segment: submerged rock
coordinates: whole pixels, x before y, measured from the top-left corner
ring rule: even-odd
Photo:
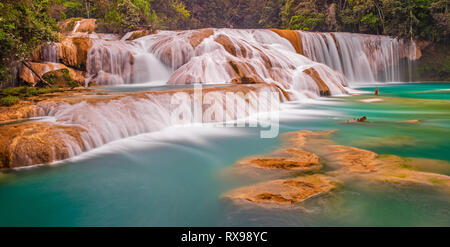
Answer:
[[[309,198],[335,189],[337,183],[345,183],[349,181],[359,180],[363,183],[386,183],[397,186],[414,185],[430,186],[450,192],[450,177],[437,173],[415,170],[424,166],[419,164],[427,163],[441,170],[448,166],[448,162],[432,160],[411,158],[404,158],[393,155],[379,155],[370,151],[349,146],[337,145],[329,138],[334,131],[313,132],[309,131],[300,131],[283,134],[284,148],[276,151],[269,156],[251,157],[237,163],[235,167],[242,169],[242,167],[249,167],[266,170],[283,171],[291,169],[295,170],[310,166],[317,166],[320,159],[331,170],[321,174],[309,175],[298,175],[294,178],[290,174],[284,173],[287,178],[272,180],[232,190],[222,196],[234,201],[251,203],[257,206],[282,206],[304,201]],[[299,153],[302,161],[293,158],[278,158],[286,154],[291,155]],[[246,172],[246,176],[254,176],[254,173]],[[309,172],[318,172],[317,168]]]
[[[319,162],[319,158],[315,154],[296,148],[287,148],[285,149],[281,149],[274,152],[267,156],[253,157],[243,159],[235,164],[232,169],[236,174],[245,174],[249,176],[254,176],[259,173],[263,174],[267,173],[268,175],[273,174],[299,172],[308,172],[319,171],[322,167]]]
[[[355,118],[352,120],[347,120],[346,123],[356,123],[363,122],[367,122],[367,118],[368,117],[364,116],[360,118]]]
[[[266,206],[271,207],[283,205],[289,205],[301,202],[309,198],[323,194],[336,188],[334,179],[323,175],[311,175],[309,176],[299,177],[291,179],[282,179],[265,182],[250,186],[239,188],[231,191],[223,195],[223,198],[232,200],[238,203],[247,202],[255,203],[261,206]]]

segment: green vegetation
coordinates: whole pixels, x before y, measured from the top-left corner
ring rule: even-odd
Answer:
[[[97,32],[124,33],[128,31],[145,28],[149,30],[160,29],[188,29],[209,27],[250,28],[276,28],[297,29],[313,31],[343,31],[390,35],[405,38],[412,38],[447,44],[450,36],[450,0],[210,0],[206,1],[202,0],[3,0],[0,5],[0,81],[2,86],[8,85],[7,81],[11,80],[23,61],[28,59],[32,51],[43,42],[58,40],[58,31],[70,31],[79,18],[97,18]],[[438,69],[440,74],[448,73],[448,62]],[[57,23],[69,20],[69,24],[64,26],[66,30],[59,30]]]
[[[12,96],[11,95],[4,97],[0,98],[0,106],[11,106],[17,104],[19,100],[19,97],[15,96]]]
[[[45,41],[56,40],[57,36],[55,32],[56,28],[56,22],[48,13],[50,8],[50,4],[48,0],[5,0],[0,3],[0,55],[1,59],[0,64],[0,81],[10,80],[12,76],[10,72],[13,66],[18,66],[18,63],[26,59],[30,56],[32,50]]]
[[[65,69],[61,69],[53,71],[47,72],[47,73],[43,75],[43,79],[50,83],[52,86],[59,87],[69,87],[73,89],[74,88],[80,85],[77,81],[73,80],[70,74],[69,70],[64,68]]]
[[[59,88],[36,88],[24,86],[20,87],[13,87],[2,89],[0,89],[0,106],[11,106],[18,103],[20,99],[25,99],[29,97],[45,94],[57,92],[62,92],[63,90]]]
[[[423,56],[418,62],[415,70],[414,71],[414,77],[419,79],[421,81],[450,81],[450,47],[446,44],[431,44],[423,50]]]

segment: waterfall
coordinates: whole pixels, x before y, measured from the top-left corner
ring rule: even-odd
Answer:
[[[308,58],[297,53],[289,41],[268,30],[201,29],[184,31],[161,31],[156,34],[143,37],[134,41],[117,40],[113,41],[95,40],[93,46],[89,52],[87,65],[89,79],[99,84],[113,85],[149,82],[151,84],[191,84],[195,83],[214,84],[234,84],[263,83],[274,84],[293,94],[306,93],[317,96],[328,93],[335,95],[346,93],[345,87],[347,83],[341,73],[335,71],[323,64],[315,62]]]
[[[89,51],[87,61],[87,78],[85,82],[94,81],[99,85],[115,85],[139,83],[150,83],[153,85],[160,85],[167,81],[170,75],[170,69],[163,64],[152,54],[144,50],[140,44],[135,42],[134,43],[118,40],[93,39],[93,45]]]
[[[55,143],[63,143],[60,150],[53,150],[54,154],[50,161],[57,160],[59,156],[68,158],[103,145],[112,141],[145,133],[153,132],[175,125],[173,116],[177,109],[188,109],[186,117],[191,121],[184,124],[224,122],[242,119],[261,112],[268,112],[267,103],[278,105],[286,99],[276,86],[265,85],[249,85],[217,88],[203,89],[200,100],[196,99],[195,91],[191,89],[165,91],[161,93],[153,92],[132,93],[118,97],[85,99],[76,101],[44,101],[37,104],[36,116],[50,116],[55,129],[61,128],[57,137],[51,136],[51,140],[41,140],[51,146]],[[212,109],[224,109],[223,119],[214,114],[214,119],[209,119],[202,115],[198,120],[195,115],[195,105],[200,102],[200,112],[205,114]],[[234,99],[233,107],[229,107],[229,93],[236,93]],[[23,155],[29,155],[29,160],[26,156],[23,160],[33,161],[34,154],[31,152]],[[174,101],[174,99],[182,99],[184,95],[190,103]],[[72,132],[68,132],[66,128],[70,128]]]
[[[58,63],[59,58],[58,57],[59,47],[57,43],[52,42],[48,42],[44,44],[41,49],[41,57],[42,61],[47,62]]]
[[[410,43],[400,39],[392,38],[388,36],[345,33],[316,33],[299,31],[302,40],[303,54],[313,60],[327,65],[343,73],[349,81],[356,82],[369,82],[382,81],[389,82],[405,80],[405,75],[410,73],[410,66],[409,62],[416,59],[416,47],[414,42]],[[402,59],[406,59],[408,64],[407,71],[403,71],[405,66],[402,66]],[[406,80],[410,80],[410,75]]]
[[[76,23],[73,30],[72,29],[72,33],[78,32],[77,31],[81,23],[81,21],[76,21]]]

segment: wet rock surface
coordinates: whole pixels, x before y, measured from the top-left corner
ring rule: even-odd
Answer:
[[[235,189],[224,194],[223,197],[237,204],[249,203],[256,206],[269,207],[291,207],[312,197],[332,193],[333,189],[338,189],[340,184],[344,184],[348,181],[358,180],[367,184],[386,184],[394,186],[426,186],[445,191],[450,192],[450,177],[442,174],[417,170],[427,165],[441,168],[450,165],[445,161],[399,157],[394,155],[380,155],[370,151],[354,147],[335,144],[330,138],[335,131],[300,131],[282,134],[284,142],[283,148],[278,150],[267,156],[253,157],[247,158],[237,162],[232,169],[236,171],[233,176],[243,176],[252,177],[257,175],[257,170],[242,172],[244,168],[252,167],[259,169],[269,170],[278,176],[278,179],[261,182],[256,184]],[[311,170],[306,174],[290,174],[283,171],[308,167],[314,165],[316,169]],[[291,155],[295,156],[295,153],[301,154],[297,160],[291,156],[290,158],[271,157],[275,154]],[[321,171],[323,164],[327,167],[327,171]]]

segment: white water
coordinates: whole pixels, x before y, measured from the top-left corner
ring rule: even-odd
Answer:
[[[130,84],[165,85],[202,83],[227,84],[240,81],[244,77],[252,78],[259,82],[276,85],[298,102],[307,102],[320,95],[320,84],[324,83],[332,95],[340,95],[348,93],[346,79],[343,74],[352,81],[357,80],[374,81],[380,68],[384,68],[387,77],[395,80],[399,69],[395,67],[396,63],[404,54],[395,49],[405,49],[399,42],[387,37],[376,38],[370,36],[343,34],[335,34],[337,42],[333,42],[331,34],[302,34],[305,56],[298,54],[290,42],[270,30],[249,30],[215,29],[212,35],[208,36],[196,45],[192,45],[191,38],[200,31],[164,31],[132,41],[127,41],[93,35],[93,45],[88,54],[87,67],[87,83],[93,81],[100,85],[125,85]],[[61,138],[64,142],[69,158],[117,140],[145,133],[155,132],[174,125],[171,118],[175,106],[170,102],[172,98],[170,93],[148,93],[92,103],[85,101],[73,104],[61,102],[40,102],[37,106],[42,110],[40,116],[50,116],[53,124],[81,127],[82,144],[67,133],[61,132]],[[260,91],[280,92],[273,86],[249,90],[248,101],[242,99],[231,109],[225,109],[229,121],[248,117],[261,111],[256,103],[260,100],[265,100]],[[225,91],[218,90],[212,97],[220,102],[221,108],[225,108]],[[204,119],[196,119],[196,123],[209,122]],[[312,68],[318,78],[308,73]],[[59,159],[58,152],[54,152],[54,160]],[[384,48],[389,48],[390,43],[391,50],[383,54]],[[202,105],[202,111],[206,111],[207,105]],[[53,59],[50,53],[47,59]],[[280,102],[285,99],[278,97]]]
[[[73,28],[72,33],[78,32],[77,31],[80,25],[81,21],[77,21],[75,27],[74,25],[74,30]]]
[[[48,42],[42,46],[41,51],[41,57],[42,61],[47,62],[58,63],[59,57],[58,58],[59,47],[57,43],[52,42]]]
[[[99,85],[113,85],[147,83],[150,85],[164,85],[169,78],[171,71],[164,65],[152,54],[148,52],[137,42],[128,42],[117,40],[93,39],[93,45],[88,54],[87,67],[88,76],[85,82],[94,81]]]
[[[201,31],[161,31],[157,34],[147,36],[130,42],[122,40],[113,41],[95,40],[88,56],[88,75],[90,80],[102,85],[111,85],[141,83],[147,82],[151,85],[204,83],[211,84],[239,82],[242,76],[248,77],[260,82],[275,84],[294,95],[308,93],[315,96],[319,96],[319,85],[304,71],[313,68],[320,76],[333,95],[346,93],[345,87],[347,84],[343,76],[339,73],[322,64],[314,62],[304,56],[297,54],[289,41],[268,30],[249,30],[215,29],[212,35],[204,39],[195,47],[191,45],[191,37]],[[228,51],[219,39],[226,40],[228,47]],[[241,74],[235,71],[230,63],[237,66]]]
[[[83,129],[80,132],[82,143],[68,133],[61,131],[59,141],[63,141],[68,158],[96,148],[113,141],[145,133],[156,132],[168,127],[182,125],[190,125],[198,123],[222,123],[226,120],[231,121],[242,119],[267,110],[259,103],[271,102],[277,106],[283,99],[279,92],[273,87],[263,87],[251,90],[245,95],[239,95],[233,108],[227,107],[226,93],[231,91],[215,91],[210,94],[204,94],[200,110],[204,115],[199,120],[195,114],[194,105],[186,105],[182,103],[172,102],[174,98],[170,93],[153,93],[125,96],[118,99],[104,100],[94,103],[84,101],[73,104],[62,102],[45,101],[37,104],[38,109],[36,117],[46,117],[40,121],[46,121],[56,125],[70,126]],[[213,102],[223,109],[223,118],[216,116],[211,119],[205,117],[207,111],[213,109]],[[181,107],[190,109],[183,118],[191,120],[184,122],[174,122],[174,112]],[[54,150],[53,160],[59,160],[61,150]],[[186,94],[194,103],[194,97],[191,90]],[[270,98],[270,92],[276,93],[277,98]],[[32,160],[24,156],[23,160]],[[206,102],[208,97],[211,102]],[[30,153],[30,158],[35,154]]]
[[[402,74],[410,74],[410,71],[403,71],[400,62],[402,58],[408,58],[410,60],[416,60],[416,50],[415,43],[408,44],[401,40],[386,36],[345,33],[316,33],[299,31],[302,38],[303,51],[306,56],[318,62],[323,63],[341,72],[352,82],[373,82],[378,81],[395,82],[402,81]],[[407,69],[411,69],[408,65]]]

